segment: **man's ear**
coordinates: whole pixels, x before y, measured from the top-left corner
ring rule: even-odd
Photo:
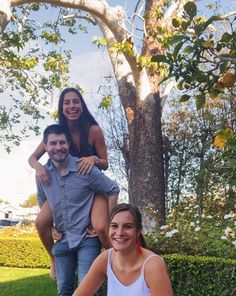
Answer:
[[[47,144],[46,143],[42,144],[44,145],[44,148],[47,153]]]

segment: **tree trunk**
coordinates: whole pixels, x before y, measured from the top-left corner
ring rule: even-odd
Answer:
[[[6,26],[10,20],[11,18],[11,17],[10,0],[1,0],[0,3],[0,33],[3,32]]]
[[[129,125],[130,140],[129,144],[130,162],[130,171],[129,188],[130,202],[137,205],[142,210],[145,230],[150,231],[154,230],[156,225],[159,226],[164,223],[165,217],[165,191],[164,178],[163,155],[163,143],[161,127],[161,111],[160,102],[158,94],[154,95],[151,94],[146,100],[139,103],[133,120]]]

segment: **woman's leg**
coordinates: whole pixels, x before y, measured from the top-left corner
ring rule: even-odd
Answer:
[[[92,225],[98,236],[103,246],[104,247],[109,249],[110,245],[108,237],[108,199],[103,195],[96,194],[94,200],[91,213],[91,217]]]
[[[53,225],[52,210],[47,200],[43,205],[35,221],[35,225],[38,232],[39,237],[45,248],[50,258],[51,262],[50,273],[50,277],[55,280],[56,279],[55,262],[54,257],[51,251],[54,244],[54,242],[52,236],[51,229]]]

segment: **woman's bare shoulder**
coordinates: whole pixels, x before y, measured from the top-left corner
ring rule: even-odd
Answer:
[[[101,127],[98,125],[91,125],[89,131],[90,134],[95,134],[93,135],[99,134],[103,134]]]
[[[153,268],[153,266],[165,266],[165,262],[164,261],[160,256],[153,252],[149,250],[146,250],[146,248],[144,253],[145,257],[145,260],[144,258],[145,264],[145,269]]]
[[[100,144],[104,142],[105,142],[104,135],[101,128],[97,125],[93,125],[90,127],[89,134],[89,138],[90,142],[96,144],[94,143],[98,143]]]

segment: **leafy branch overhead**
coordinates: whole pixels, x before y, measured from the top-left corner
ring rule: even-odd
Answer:
[[[194,98],[197,110],[209,107],[208,101],[212,100],[235,98],[236,82],[236,73],[235,69],[236,65],[236,18],[234,13],[222,16],[214,14],[207,19],[203,16],[199,16],[196,4],[192,1],[186,3],[183,7],[183,12],[181,16],[177,16],[172,19],[173,30],[163,29],[164,34],[161,41],[165,46],[165,54],[157,54],[153,56],[151,60],[159,65],[163,64],[167,66],[168,72],[161,82],[173,79],[177,82],[177,87],[182,95],[180,95],[179,102],[184,103]],[[224,126],[216,133],[213,143],[213,147],[219,150],[222,162],[229,173],[228,179],[231,184],[235,184],[236,168],[236,164],[235,160],[236,154],[236,145],[235,122],[232,120],[230,125]]]
[[[71,51],[64,46],[62,50],[62,44],[65,44],[65,37],[66,31],[74,35],[80,31],[87,32],[86,27],[81,25],[79,21],[82,18],[89,19],[77,9],[76,11],[63,8],[55,10],[54,20],[40,23],[37,13],[46,13],[50,6],[43,4],[32,3],[12,8],[11,15],[11,20],[6,28],[0,35],[0,77],[2,82],[0,86],[0,92],[5,93],[10,98],[12,103],[8,109],[5,105],[0,105],[0,129],[1,131],[0,142],[4,144],[9,152],[12,144],[19,145],[21,140],[25,137],[29,135],[28,131],[34,131],[37,135],[39,132],[39,120],[45,117],[41,113],[39,107],[50,111],[54,90],[63,88],[68,82],[69,76],[69,62],[71,58]],[[28,119],[24,125],[21,119],[23,114]]]
[[[223,93],[229,92],[235,94],[234,86],[235,82],[236,44],[235,22],[236,18],[232,16],[224,16],[214,15],[207,19],[203,16],[198,16],[196,3],[188,2],[184,6],[184,11],[182,16],[171,19],[174,29],[171,33],[167,31],[164,35],[162,42],[166,44],[166,55],[154,55],[151,61],[159,63],[166,63],[168,66],[168,74],[163,80],[173,78],[176,80],[178,89],[186,92],[180,99],[181,103],[191,98],[195,98],[197,109],[203,108],[208,96],[216,97]]]

